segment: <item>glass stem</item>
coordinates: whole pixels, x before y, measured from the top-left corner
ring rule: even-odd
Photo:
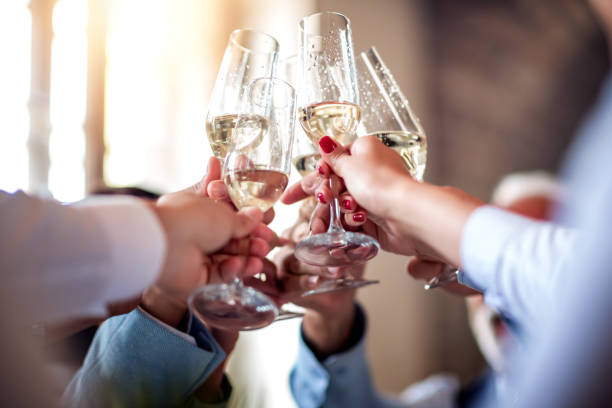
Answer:
[[[337,232],[345,232],[341,222],[341,215],[339,207],[339,201],[334,192],[333,179],[335,178],[332,176],[329,180],[329,185],[332,195],[332,199],[330,203],[330,220],[329,227],[327,233]]]

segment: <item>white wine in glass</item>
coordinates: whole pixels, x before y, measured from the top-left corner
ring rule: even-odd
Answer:
[[[422,181],[425,172],[427,153],[427,146],[426,139],[423,134],[409,131],[378,131],[367,135],[371,135],[376,137],[384,144],[397,152],[403,160],[412,177],[418,181]]]
[[[278,200],[287,186],[289,178],[286,173],[276,170],[264,168],[249,168],[229,172],[224,176],[230,197],[237,208],[242,208],[248,206],[258,207],[264,212],[271,208]]]
[[[251,122],[250,126],[253,131],[249,132],[240,132],[240,137],[236,137],[234,130],[238,119],[238,114],[227,114],[209,118],[206,122],[206,132],[208,136],[210,145],[214,155],[219,158],[225,158],[234,144],[240,149],[247,148],[256,148],[261,141],[267,127],[267,120],[263,116],[254,114],[246,116],[242,114],[241,119]]]
[[[346,102],[322,102],[307,106],[301,109],[299,118],[305,132],[316,146],[320,139],[325,136],[329,136],[333,138],[338,142],[344,145],[351,143],[356,137],[356,131],[360,121],[361,115],[361,108],[354,103]]]
[[[387,67],[374,47],[371,47],[359,55],[356,62],[360,96],[360,103],[363,109],[359,130],[360,135],[374,135],[386,145],[399,153],[413,178],[421,182],[426,168],[427,148],[427,138],[418,118],[412,111],[408,101],[400,89],[391,72]]]
[[[265,131],[265,127],[259,122],[266,120],[261,115],[254,115],[250,118],[253,122],[252,128],[261,132],[244,133],[245,140],[235,140],[234,130],[238,116],[245,120],[244,114],[249,114],[248,103],[245,99],[248,87],[256,78],[273,76],[279,48],[278,41],[268,34],[250,29],[238,29],[231,33],[215,83],[209,103],[209,107],[206,117],[206,131],[213,153],[222,164],[232,144],[256,147],[261,142],[261,138]]]

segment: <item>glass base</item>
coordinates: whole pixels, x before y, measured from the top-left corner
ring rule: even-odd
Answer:
[[[335,292],[345,290],[355,289],[366,286],[379,283],[379,280],[366,280],[350,278],[339,278],[341,279],[329,280],[325,280],[315,288],[302,293],[302,297],[310,296],[319,294]]]
[[[330,232],[313,235],[299,242],[295,249],[295,254],[296,258],[311,265],[320,266],[348,266],[364,263],[376,256],[380,248],[378,242],[370,236],[360,233],[345,231],[339,232]]]
[[[233,284],[218,284],[204,286],[198,289],[190,296],[188,303],[191,310],[196,316],[207,324],[211,326],[230,331],[237,331],[254,330],[267,326],[273,322],[280,312],[270,297],[252,288],[245,286]]]
[[[440,287],[444,286],[450,283],[458,281],[458,269],[453,267],[447,264],[439,275],[433,277],[428,283],[424,285],[424,290],[431,290]]]

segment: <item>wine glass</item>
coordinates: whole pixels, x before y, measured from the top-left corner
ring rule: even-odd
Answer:
[[[357,88],[351,33],[349,21],[344,15],[332,12],[324,12],[307,16],[300,21],[299,60],[300,81],[302,85],[299,95],[299,119],[306,134],[316,146],[322,136],[330,136],[340,143],[346,144],[354,140],[361,113]],[[347,266],[366,262],[377,254],[380,247],[376,240],[365,234],[345,231],[341,223],[337,197],[333,197],[330,204],[330,224],[327,233],[312,235],[298,243],[295,250],[295,256],[302,261],[316,266]],[[368,283],[347,277],[336,284],[345,287],[359,287]],[[333,181],[333,176],[330,180],[330,188]]]
[[[245,112],[236,116],[227,154],[223,167],[223,176],[231,200],[238,209],[248,206],[258,207],[264,212],[272,207],[282,194],[288,183],[291,166],[291,155],[295,123],[295,92],[289,84],[277,78],[257,78],[248,87],[243,108]],[[251,287],[245,285],[237,278],[230,284],[207,285],[197,289],[190,297],[189,306],[198,317],[212,326],[228,330],[250,330],[267,326],[279,316],[279,309],[271,298]],[[282,318],[300,316],[300,314],[293,314]]]
[[[426,166],[427,148],[427,138],[419,120],[411,109],[407,99],[402,92],[391,73],[374,47],[371,47],[359,55],[356,63],[362,116],[358,131],[360,135],[374,135],[387,146],[395,150],[402,158],[412,177],[418,181],[422,181]]]
[[[270,35],[251,29],[239,29],[233,31],[230,35],[228,44],[225,51],[212,93],[206,118],[206,131],[213,154],[223,163],[228,152],[238,114],[245,113],[248,108],[245,97],[247,86],[256,78],[273,76],[279,47],[278,41]],[[249,145],[249,139],[242,142]]]
[[[392,74],[374,47],[371,47],[359,55],[357,59],[357,77],[360,95],[360,101],[363,111],[359,131],[360,135],[374,135],[387,146],[393,149],[400,155],[412,177],[418,181],[422,181],[426,166],[427,148],[427,138],[418,117],[414,114],[406,98],[399,87]],[[424,287],[427,291],[457,280],[458,270],[454,267],[447,265],[440,274],[432,278]]]
[[[319,152],[308,137],[300,124],[296,124],[296,133],[294,141],[293,156],[293,164],[298,173],[303,177],[317,170],[317,164],[321,156]],[[325,273],[323,272],[319,274],[323,279],[317,287],[309,290],[300,294],[301,297],[341,290],[354,289],[354,283],[344,285],[344,282],[350,280],[357,281],[354,277],[347,275],[338,279],[336,272],[331,272]],[[298,88],[300,81],[298,61],[297,55],[293,55],[279,60],[277,68],[278,75],[296,88]],[[314,197],[307,197],[308,202],[303,204],[315,209],[317,202]],[[366,281],[361,279],[359,282],[363,282],[361,286],[368,284],[379,283],[379,281]]]

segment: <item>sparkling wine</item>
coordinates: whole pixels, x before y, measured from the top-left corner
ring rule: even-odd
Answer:
[[[238,209],[242,208],[246,206],[254,206],[259,208],[264,212],[273,206],[276,201],[280,198],[288,183],[288,178],[287,174],[275,170],[261,169],[248,169],[229,172],[225,177],[225,182],[228,188],[229,194],[231,199]]]
[[[426,139],[424,135],[415,132],[395,131],[390,131],[386,132],[378,132],[370,134],[375,136],[387,146],[393,149],[400,154],[406,166],[415,180],[422,181],[426,166],[427,146]]]
[[[266,118],[262,116],[253,114],[249,115],[226,114],[214,117],[206,121],[206,130],[213,153],[220,161],[224,160],[233,143],[238,150],[249,149],[253,149],[259,145],[268,127],[268,122]],[[235,131],[238,124],[240,131]]]
[[[322,102],[305,107],[300,109],[300,121],[305,132],[317,147],[319,139],[325,136],[329,136],[333,138],[338,142],[345,145],[353,141],[356,137],[355,133],[361,117],[361,108],[354,104],[346,102]]]
[[[311,173],[317,169],[317,161],[321,158],[320,154],[316,153],[312,153],[310,154],[302,155],[298,156],[293,159],[293,164],[301,176],[305,176]]]

